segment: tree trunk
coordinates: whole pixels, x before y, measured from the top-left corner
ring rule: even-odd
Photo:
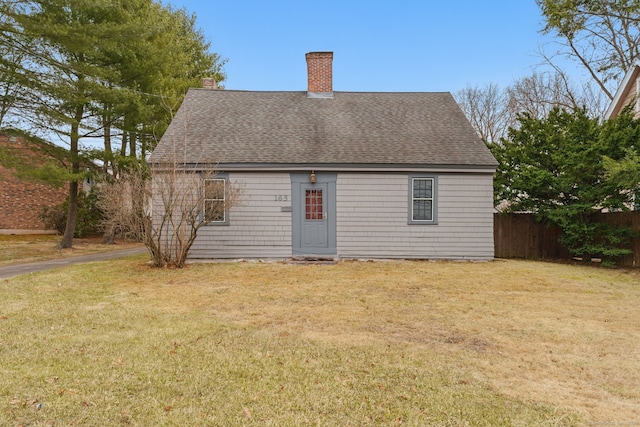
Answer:
[[[71,127],[70,138],[70,147],[69,152],[71,159],[71,167],[74,177],[69,183],[69,198],[67,220],[64,236],[60,244],[60,248],[70,248],[72,247],[76,224],[78,203],[78,181],[77,177],[80,171],[79,150],[79,125],[82,119],[85,106],[81,104],[76,107],[75,120]]]
[[[129,140],[130,150],[129,156],[132,157],[136,157],[136,147],[137,133],[136,133],[132,131],[130,133]]]
[[[127,144],[128,138],[128,132],[125,130],[123,130],[122,137],[122,143],[120,149],[120,156],[123,157],[126,155],[126,151],[128,143]]]
[[[78,198],[78,180],[69,182],[69,192],[68,199],[69,197],[67,216],[67,220],[64,235],[59,245],[62,248],[71,248],[72,246],[77,216]]]
[[[113,154],[112,150],[111,137],[111,122],[110,117],[107,112],[108,106],[105,105],[104,108],[105,112],[103,115],[104,146],[104,151],[103,170],[106,174],[109,171],[110,165],[113,166],[112,160]]]
[[[104,148],[103,173],[108,174],[111,168],[114,177],[118,174],[115,168],[115,164],[113,161],[113,154],[111,140],[111,117],[108,112],[111,108],[105,103],[104,109],[103,120],[104,142]],[[115,244],[115,232],[112,226],[105,229],[102,240],[103,244]]]
[[[141,138],[140,145],[140,159],[143,164],[145,163],[146,156],[147,152],[147,148],[148,142],[147,144],[148,137],[145,136]]]

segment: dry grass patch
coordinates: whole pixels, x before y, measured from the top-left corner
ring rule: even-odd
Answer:
[[[54,235],[0,235],[0,266],[41,261],[66,257],[111,251],[130,248],[141,245],[139,243],[122,240],[118,240],[115,245],[103,245],[101,237],[79,238],[74,238],[73,248],[60,250],[57,246],[62,237]]]
[[[276,263],[196,264],[181,270],[150,270],[139,257],[2,280],[0,284],[0,373],[0,420],[3,424],[122,425],[566,425],[640,422],[640,288],[638,271],[610,270],[531,262],[499,261],[491,263],[358,262],[305,266]]]

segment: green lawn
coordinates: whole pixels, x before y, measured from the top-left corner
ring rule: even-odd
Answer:
[[[183,270],[152,270],[141,256],[0,280],[0,425],[110,426],[131,425],[219,426],[382,425],[422,426],[573,425],[640,422],[640,276],[637,272],[527,262],[499,261],[491,263],[357,262],[306,266],[277,263],[224,263],[192,265]]]

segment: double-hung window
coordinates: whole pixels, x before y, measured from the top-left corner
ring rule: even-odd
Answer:
[[[409,224],[437,224],[436,195],[437,179],[433,176],[414,176],[409,176],[409,216],[408,220]]]
[[[214,224],[223,224],[227,223],[226,206],[226,178],[216,178],[214,179],[204,179],[204,220],[209,223]]]

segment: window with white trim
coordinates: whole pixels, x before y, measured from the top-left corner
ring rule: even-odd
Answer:
[[[204,221],[211,223],[226,223],[226,178],[217,178],[213,179],[204,179]]]
[[[436,177],[428,176],[409,176],[410,189],[409,200],[409,224],[437,224],[436,203],[436,191],[437,181]]]

